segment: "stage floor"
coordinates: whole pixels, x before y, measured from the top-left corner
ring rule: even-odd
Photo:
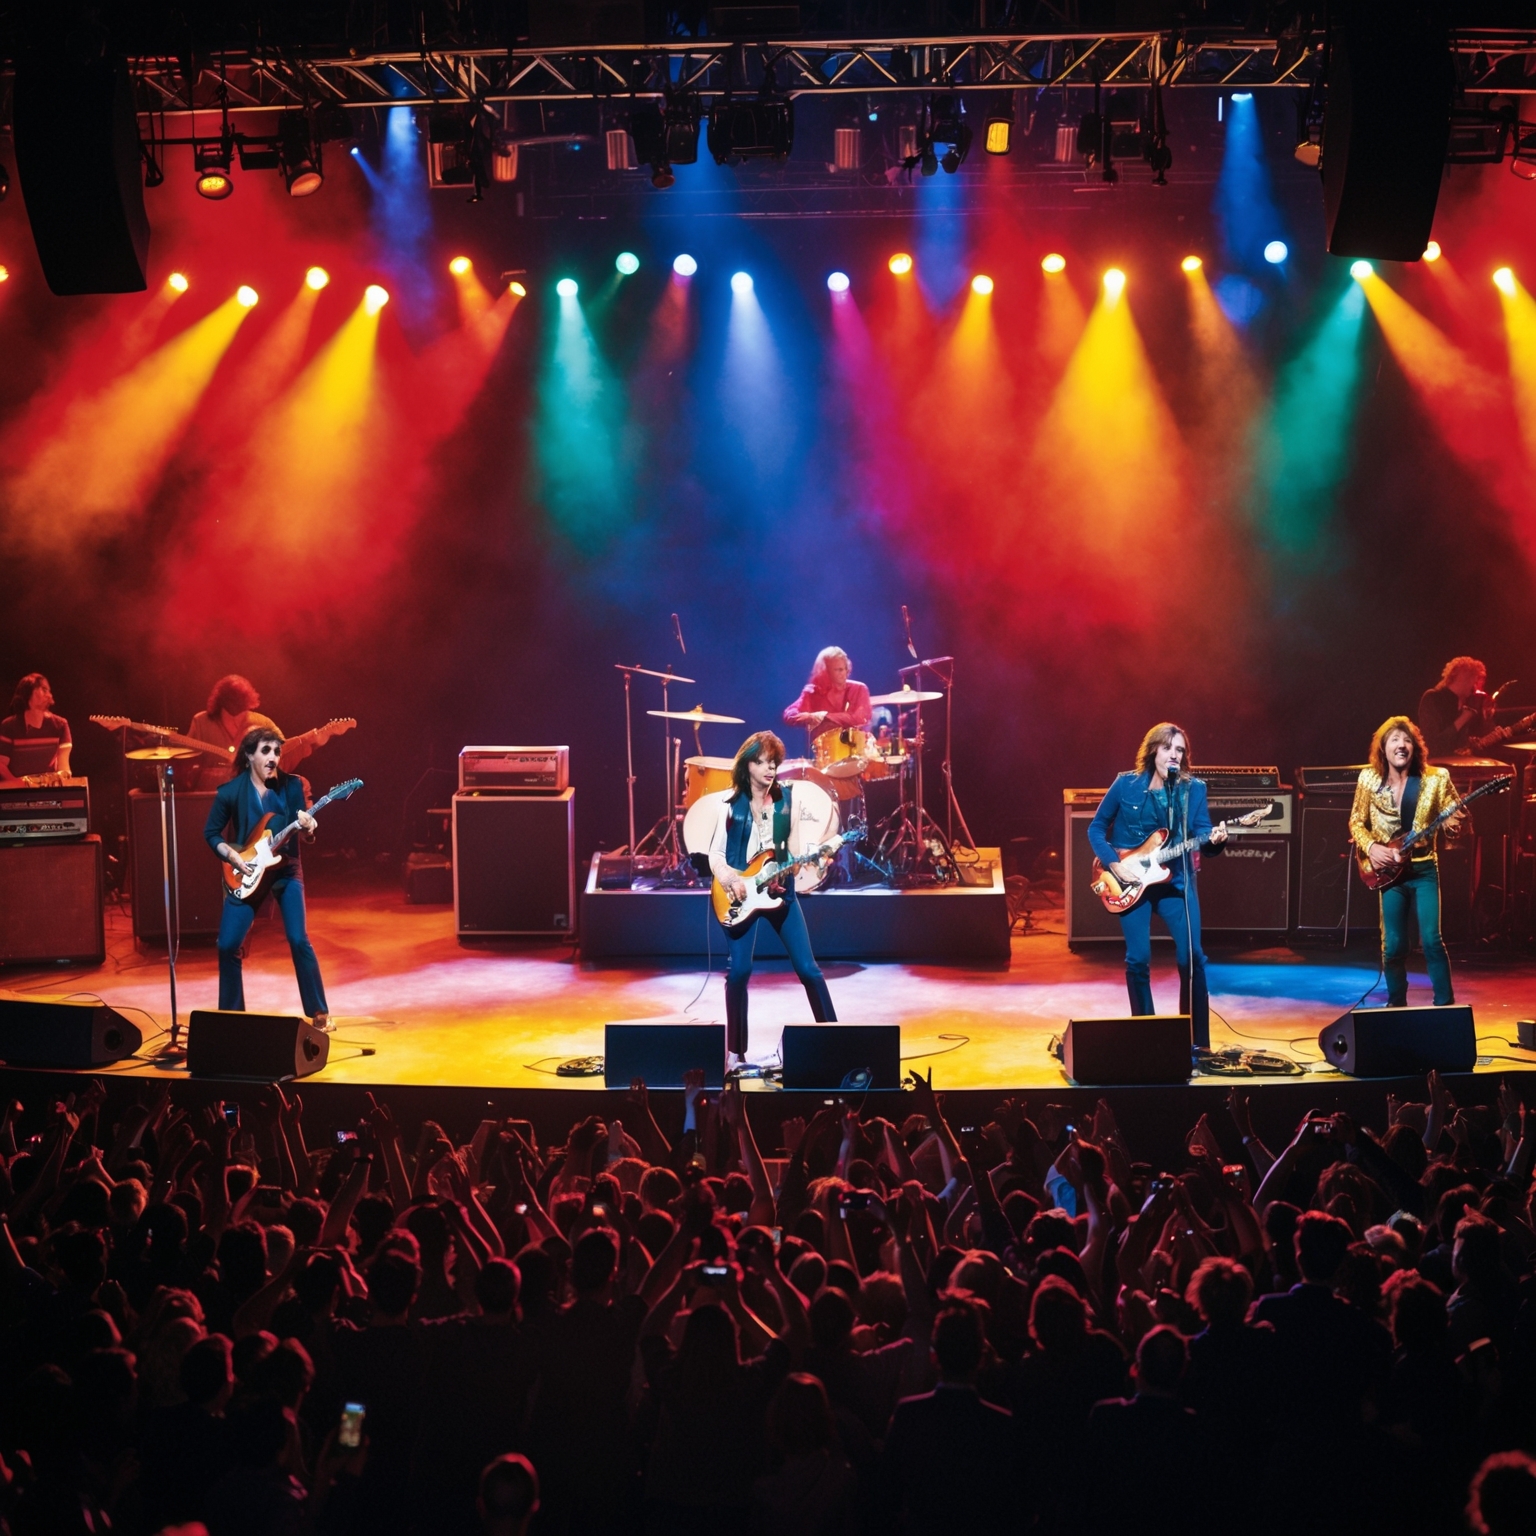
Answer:
[[[392,870],[374,885],[362,871],[322,867],[311,874],[310,926],[338,1026],[328,1066],[312,1080],[341,1084],[514,1089],[602,1087],[602,1081],[555,1078],[553,1069],[566,1058],[601,1053],[606,1022],[686,1015],[702,1022],[724,1018],[719,956],[708,980],[699,965],[595,965],[581,961],[571,940],[547,944],[487,941],[466,948],[456,940],[451,907],[406,905]],[[1048,1045],[1072,1017],[1121,1015],[1127,1006],[1118,946],[1069,951],[1057,910],[1036,913],[1039,930],[1013,937],[1008,967],[831,962],[825,966],[839,1016],[847,1022],[899,1022],[904,1059],[934,1069],[936,1086],[953,1090],[1061,1087],[1067,1082]],[[1359,940],[1347,952],[1325,946],[1224,949],[1212,945],[1213,1045],[1272,1051],[1316,1067],[1318,1030],[1357,1001],[1377,977],[1375,947]],[[169,1017],[165,952],[136,948],[127,914],[115,907],[108,910],[107,963],[98,969],[16,968],[0,973],[0,994],[99,996],[145,1028],[147,1056]],[[1482,1072],[1536,1068],[1536,1055],[1515,1046],[1515,1021],[1536,1014],[1536,960],[1528,956],[1454,956],[1458,999],[1474,1005]],[[255,928],[245,973],[250,1009],[292,1014],[299,1002],[291,963],[270,903]],[[808,1021],[804,993],[785,963],[760,965],[752,986],[750,1060],[773,1057],[783,1023]],[[217,1005],[217,961],[210,941],[183,943],[178,970],[180,1012]],[[1176,1012],[1177,982],[1168,955],[1154,957],[1158,1005]],[[144,1060],[114,1067],[112,1075],[181,1075]],[[1409,1002],[1430,1001],[1421,967]],[[1201,1077],[1196,1082],[1225,1090],[1231,1078]]]

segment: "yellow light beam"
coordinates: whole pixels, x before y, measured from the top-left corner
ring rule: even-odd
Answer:
[[[1510,371],[1515,391],[1515,402],[1521,434],[1530,463],[1536,467],[1536,301],[1511,273],[1507,283],[1499,284],[1500,298],[1504,316]]]

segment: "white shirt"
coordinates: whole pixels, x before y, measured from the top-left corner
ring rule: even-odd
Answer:
[[[721,802],[719,819],[709,849],[709,861],[712,875],[723,883],[726,874],[731,868],[726,858],[727,837],[733,804],[728,798]],[[751,813],[745,863],[749,864],[762,850],[773,848],[773,811],[777,802],[769,800],[769,813],[765,819]]]

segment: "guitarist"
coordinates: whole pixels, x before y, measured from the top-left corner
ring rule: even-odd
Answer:
[[[1406,1007],[1410,909],[1415,912],[1436,1007],[1450,1005],[1454,999],[1448,955],[1440,930],[1440,895],[1434,838],[1415,844],[1407,859],[1391,842],[1408,831],[1425,826],[1457,802],[1457,797],[1447,769],[1430,766],[1427,745],[1416,724],[1399,714],[1384,721],[1371,740],[1368,765],[1359,774],[1349,825],[1354,844],[1376,869],[1385,871],[1405,865],[1400,879],[1380,891],[1383,964],[1390,1007]],[[1445,823],[1449,835],[1454,835],[1466,815],[1462,811]]]
[[[245,875],[253,868],[241,859],[241,850],[248,847],[263,816],[270,815],[274,829],[296,818],[304,835],[312,835],[318,823],[307,811],[307,786],[301,777],[283,772],[280,763],[284,739],[274,727],[257,726],[240,739],[233,775],[218,791],[205,826],[205,838],[218,857]],[[277,901],[292,955],[304,1012],[317,1029],[333,1029],[317,958],[307,934],[304,886],[297,840],[284,845],[283,862],[277,866],[270,884],[243,902],[226,892],[217,942],[219,962],[219,1009],[244,1011],[242,947],[261,904],[270,895]],[[232,827],[234,842],[225,840]]]
[[[1417,719],[1429,757],[1438,758],[1468,753],[1473,745],[1472,730],[1482,722],[1482,705],[1486,703],[1485,689],[1487,674],[1485,664],[1470,656],[1457,656],[1445,665],[1439,683],[1421,695]]]
[[[1225,823],[1212,828],[1205,783],[1187,776],[1189,753],[1187,732],[1169,721],[1151,727],[1138,749],[1135,768],[1116,777],[1089,826],[1088,834],[1094,853],[1118,881],[1131,882],[1135,877],[1119,863],[1119,849],[1136,849],[1159,829],[1168,830],[1170,842],[1187,837],[1208,837],[1211,853],[1218,852],[1228,835]],[[1174,865],[1168,881],[1149,886],[1142,898],[1118,916],[1126,942],[1126,981],[1132,1015],[1145,1016],[1156,1012],[1150,980],[1152,916],[1155,910],[1174,941],[1180,980],[1180,1011],[1190,1014],[1194,1046],[1210,1049],[1209,1004],[1193,855]]]
[[[248,679],[238,674],[230,674],[219,679],[212,687],[204,709],[193,716],[186,734],[195,739],[228,749],[240,744],[248,731],[259,727],[272,731],[279,730],[274,721],[258,711],[261,696]],[[305,743],[292,749],[286,761],[289,771],[313,750],[313,744]],[[201,769],[202,763],[192,766]]]
[[[748,892],[741,873],[761,851],[772,848],[774,861],[786,861],[793,810],[792,785],[775,782],[784,754],[783,741],[771,731],[759,731],[748,737],[736,754],[732,772],[734,789],[722,802],[720,818],[709,851],[710,871],[735,900],[745,900]],[[815,959],[792,876],[772,892],[783,897],[782,905],[758,913],[774,926],[805,989],[816,1022],[837,1021],[826,980]],[[727,934],[728,964],[726,983],[728,1072],[741,1069],[748,1042],[747,988],[752,972],[758,922],[755,918],[741,931]]]

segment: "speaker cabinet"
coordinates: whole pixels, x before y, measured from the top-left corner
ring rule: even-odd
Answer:
[[[1074,1019],[1068,1024],[1063,1040],[1063,1065],[1067,1076],[1080,1086],[1117,1085],[1182,1084],[1191,1076],[1193,1042],[1190,1015],[1154,1015],[1138,1017]]]
[[[1431,1070],[1446,1072],[1471,1072],[1476,1064],[1476,1040],[1472,1006],[1466,1004],[1443,1007],[1420,1007],[1356,1009],[1320,1032],[1319,1045],[1325,1057],[1343,1073],[1363,1077],[1420,1076]]]
[[[267,1082],[305,1077],[322,1069],[327,1063],[331,1037],[299,1017],[234,1011],[194,1010],[189,1016],[187,1040],[188,1070],[192,1076],[251,1080]]]
[[[72,40],[45,25],[35,45],[17,58],[13,102],[16,163],[37,250],[48,286],[57,296],[144,291],[150,229],[143,202],[143,168],[130,80],[124,60],[70,58]]]
[[[1378,905],[1374,894],[1360,881],[1348,828],[1352,794],[1315,795],[1310,793],[1303,799],[1298,864],[1297,929],[1343,932],[1347,899],[1349,930],[1372,930],[1378,926]]]
[[[1094,855],[1086,832],[1097,808],[1097,802],[1090,806],[1068,804],[1066,812],[1064,873],[1068,944],[1124,940],[1118,917],[1108,911],[1090,889],[1091,872]],[[1166,938],[1158,926],[1154,924],[1154,938]]]
[[[1444,7],[1433,0],[1335,0],[1329,32],[1330,51],[1321,163],[1329,252],[1334,255],[1401,261],[1419,261],[1429,239],[1449,141],[1454,74]]]
[[[702,1069],[706,1088],[722,1088],[726,1045],[725,1024],[648,1020],[611,1022],[605,1026],[604,1057],[604,1081],[607,1088],[626,1089],[636,1078],[644,1081],[648,1088],[682,1089],[687,1071]]]
[[[9,1067],[85,1069],[106,1065],[134,1055],[144,1043],[140,1029],[104,1003],[37,998],[33,999],[0,999],[0,1059]]]
[[[216,936],[221,918],[224,888],[221,863],[212,855],[203,838],[204,827],[215,797],[215,790],[177,791],[175,797],[174,828],[179,879],[179,931],[182,937]],[[159,793],[134,790],[129,793],[129,848],[133,928],[136,941],[164,943],[166,937]]]
[[[456,929],[460,938],[502,935],[565,935],[575,930],[574,787],[555,795],[458,792],[452,799],[453,870]]]
[[[103,858],[100,836],[93,834],[77,841],[0,844],[0,964],[83,962],[100,965],[105,959]]]
[[[901,1087],[900,1028],[895,1024],[862,1025],[834,1023],[787,1025],[782,1032],[783,1088],[789,1090],[857,1092],[895,1090]]]
[[[1253,833],[1230,837],[1219,855],[1202,859],[1198,885],[1203,930],[1284,933],[1289,929],[1291,837]]]

